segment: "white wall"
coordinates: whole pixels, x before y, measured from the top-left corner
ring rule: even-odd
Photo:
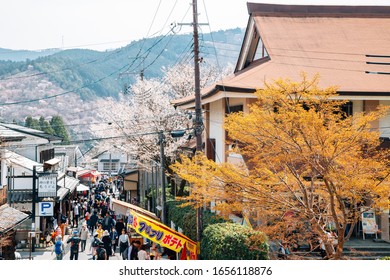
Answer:
[[[32,178],[11,178],[10,187],[11,185],[12,189],[19,190],[32,190]],[[12,168],[13,169],[12,174],[14,176],[21,176],[26,175],[24,176],[32,175],[32,171],[22,167],[14,165]]]
[[[353,114],[355,114],[363,112],[363,100],[355,100],[351,102],[353,103]]]
[[[223,128],[223,123],[224,119],[225,111],[223,100],[219,100],[210,104],[210,130],[209,135],[206,135],[207,138],[214,138],[216,143],[215,147],[216,151],[216,163],[220,163],[225,161],[225,131]]]
[[[0,189],[4,188],[2,187],[6,185],[7,185],[7,166],[5,161],[3,160],[1,160],[1,182]]]

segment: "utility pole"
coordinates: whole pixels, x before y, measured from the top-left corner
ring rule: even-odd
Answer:
[[[161,219],[164,224],[167,222],[166,219],[166,195],[165,176],[165,162],[164,147],[165,137],[163,133],[163,131],[159,131],[159,135],[160,153],[161,168],[161,172],[162,196],[162,212]]]
[[[200,90],[200,80],[199,57],[199,50],[198,27],[198,21],[197,0],[193,0],[193,28],[194,50],[195,84],[195,126],[194,131],[195,129],[196,143],[196,152],[202,152],[202,132],[204,128],[202,118],[202,110]],[[197,211],[197,220],[196,218],[197,225],[196,230],[197,228],[197,242],[201,242],[202,226],[202,209],[198,204]]]
[[[32,229],[31,236],[31,252],[35,252],[35,246],[36,240],[35,233],[36,205],[36,196],[37,198],[36,184],[37,176],[36,167],[34,164],[33,169],[33,174],[32,178],[33,180],[32,199],[32,226],[31,231]]]

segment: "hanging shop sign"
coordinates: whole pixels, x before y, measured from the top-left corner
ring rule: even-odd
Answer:
[[[40,175],[38,178],[38,197],[56,197],[57,195],[57,174],[46,174],[44,175]]]
[[[146,238],[162,246],[177,252],[184,250],[189,259],[197,259],[197,248],[196,243],[184,235],[172,229],[157,221],[151,219],[134,211],[130,210],[128,217],[128,227],[134,229],[137,233]]]

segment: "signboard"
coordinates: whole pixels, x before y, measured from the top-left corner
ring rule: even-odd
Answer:
[[[56,197],[57,195],[57,174],[46,174],[38,177],[38,197]]]
[[[54,216],[54,202],[39,202],[39,210],[38,215],[41,216]]]
[[[366,234],[376,234],[378,231],[378,226],[376,223],[375,214],[373,210],[371,209],[362,213],[362,223],[363,233]]]
[[[188,259],[197,259],[197,248],[196,243],[184,235],[171,229],[163,224],[159,222],[149,218],[134,211],[130,210],[130,214],[128,216],[128,227],[133,228],[137,233],[150,240],[162,246],[170,249],[176,252],[179,252],[186,249],[186,254]]]

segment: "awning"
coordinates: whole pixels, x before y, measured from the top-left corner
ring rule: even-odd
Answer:
[[[197,244],[192,240],[186,236],[176,231],[161,223],[146,216],[136,212],[131,209],[128,218],[128,227],[133,228],[137,233],[150,240],[162,246],[170,249],[176,252],[182,252],[183,258],[180,259],[189,259],[193,260],[197,259]]]
[[[132,210],[136,212],[144,215],[155,220],[159,220],[159,218],[153,213],[135,205],[119,200],[115,199],[112,199],[112,208],[116,213],[124,215],[128,215],[130,210]]]
[[[57,158],[53,158],[49,160],[44,162],[44,164],[49,165],[53,165],[58,164],[61,160]]]
[[[95,178],[101,175],[98,171],[94,170],[81,170],[83,171],[78,171],[77,173],[77,177],[80,178]]]
[[[73,177],[67,176],[65,176],[57,181],[58,186],[67,188],[71,192],[73,192],[76,188],[79,183],[79,180]]]
[[[59,201],[63,200],[68,193],[69,191],[69,189],[64,187],[62,187],[58,189],[57,192],[57,196],[58,200],[61,200]]]
[[[11,207],[7,204],[3,204],[5,205],[0,206],[0,232],[3,233],[13,228],[25,220],[29,218],[29,215],[26,214],[18,210]]]
[[[83,184],[79,184],[77,187],[77,191],[80,192],[85,191],[89,191],[90,189],[89,187]]]

